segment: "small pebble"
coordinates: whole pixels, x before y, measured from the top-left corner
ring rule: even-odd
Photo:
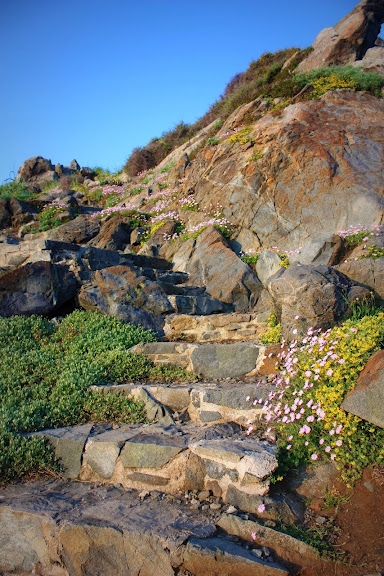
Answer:
[[[226,511],[227,514],[233,514],[237,512],[237,508],[232,505],[230,505]]]
[[[145,490],[144,490],[139,493],[139,498],[143,500],[145,498],[150,495],[149,491]]]
[[[209,505],[207,504],[203,504],[205,505],[202,505],[201,509],[202,511],[206,511],[209,510]]]
[[[264,556],[268,557],[270,555],[270,551],[267,547],[263,546],[265,547],[262,547],[262,552]]]
[[[198,498],[200,502],[202,502],[208,499],[210,495],[210,492],[207,490],[203,490],[198,493]]]
[[[251,552],[253,554],[257,557],[260,558],[262,557],[262,550],[258,549],[252,549]]]
[[[210,504],[210,509],[213,510],[220,510],[221,508],[221,504],[217,503],[214,503]]]
[[[327,519],[325,518],[327,517],[322,516],[318,516],[315,521],[317,523],[315,524],[321,525],[325,523]]]
[[[275,522],[271,520],[266,520],[264,523],[265,526],[268,527],[272,528],[276,527],[276,522]]]

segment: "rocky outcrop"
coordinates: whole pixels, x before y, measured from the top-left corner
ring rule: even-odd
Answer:
[[[213,226],[209,226],[195,239],[187,240],[181,244],[180,248],[174,252],[172,259],[176,270],[184,271],[189,274],[189,283],[199,285],[204,285],[211,296],[229,305],[229,307],[240,313],[249,311],[256,303],[262,289],[260,282],[248,265],[241,261],[232,250],[222,235]]]
[[[349,90],[337,90],[327,93],[318,100],[289,105],[279,116],[266,115],[249,126],[250,131],[247,137],[252,142],[231,144],[227,138],[222,138],[216,146],[205,148],[189,169],[184,186],[185,191],[192,192],[201,212],[213,205],[221,205],[224,216],[233,224],[235,230],[233,237],[239,251],[254,251],[256,241],[265,249],[277,246],[280,252],[294,251],[313,241],[330,242],[335,233],[352,225],[370,226],[381,223],[383,216],[383,191],[380,173],[384,160],[384,143],[382,127],[384,123],[384,101],[366,93]],[[227,130],[235,128],[240,124],[234,124],[232,115],[218,133],[218,137]],[[196,213],[185,212],[186,228],[196,223]],[[258,152],[256,161],[251,159],[254,151]],[[247,120],[243,115],[243,127]]]
[[[34,192],[40,192],[45,184],[58,180],[62,177],[76,175],[81,176],[82,180],[86,177],[92,179],[94,178],[95,174],[91,169],[85,167],[81,168],[77,161],[73,160],[69,167],[65,167],[60,164],[53,165],[51,160],[38,156],[27,159],[18,170],[17,179],[24,183],[27,188]]]
[[[299,64],[298,71],[305,72],[318,67],[348,64],[362,60],[368,50],[373,48],[384,20],[384,7],[381,0],[362,0],[356,7],[333,27],[327,28],[320,32],[313,44],[313,50],[306,59]]]
[[[0,316],[7,317],[15,315],[47,314],[60,307],[66,302],[75,296],[78,286],[75,275],[65,264],[57,265],[50,262],[42,261],[25,264],[14,270],[5,273],[0,276]]]

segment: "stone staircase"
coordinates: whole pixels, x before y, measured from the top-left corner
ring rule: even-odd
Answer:
[[[77,247],[78,255],[90,271],[102,270],[107,266],[129,265],[162,288],[176,313],[165,315],[165,341],[137,345],[132,351],[146,355],[156,364],[174,364],[196,373],[196,381],[179,383],[135,382],[104,387],[107,391],[125,394],[145,403],[148,425],[121,425],[98,423],[40,431],[33,435],[47,438],[62,464],[61,478],[5,487],[0,494],[0,573],[5,576],[9,574],[39,574],[43,576],[112,576],[128,574],[132,576],[253,576],[295,575],[307,558],[311,566],[324,566],[312,548],[276,530],[277,522],[294,523],[303,516],[301,504],[281,496],[270,497],[270,477],[277,467],[275,448],[262,434],[251,438],[245,432],[251,423],[256,429],[262,418],[264,404],[272,389],[273,360],[269,360],[268,350],[258,342],[258,336],[266,327],[255,315],[228,312],[223,304],[207,294],[204,287],[189,286],[186,273],[174,272],[166,261],[144,256],[116,253],[91,247]],[[34,247],[49,258],[73,258],[74,245],[43,240]],[[24,258],[19,249],[18,259]]]
[[[262,412],[262,401],[269,393],[270,385],[265,377],[248,383],[230,381],[200,382],[180,384],[134,383],[109,387],[144,401],[150,423],[143,425],[120,425],[89,423],[79,426],[41,431],[34,434],[50,440],[63,467],[62,478],[9,486],[0,491],[0,569],[3,575],[80,576],[92,575],[113,576],[117,574],[169,576],[244,575],[271,576],[296,574],[304,562],[319,569],[330,569],[311,547],[277,530],[278,522],[293,523],[302,517],[303,510],[299,502],[277,495],[269,496],[269,477],[276,467],[275,446],[262,438],[250,438],[243,432],[245,419],[255,422]],[[211,420],[203,415],[216,412],[221,416]]]
[[[88,575],[113,576],[117,574],[169,576],[244,575],[272,576],[296,574],[304,560],[320,570],[327,566],[311,547],[277,530],[278,522],[292,524],[302,517],[303,509],[299,502],[282,496],[269,494],[270,476],[276,467],[275,447],[265,439],[246,436],[245,426],[260,419],[271,386],[267,377],[260,374],[247,381],[228,379],[179,383],[133,383],[104,387],[110,391],[126,394],[144,402],[149,423],[144,425],[116,425],[105,423],[89,423],[78,426],[34,432],[51,442],[63,467],[62,478],[5,487],[0,494],[0,569],[3,575],[82,576]]]

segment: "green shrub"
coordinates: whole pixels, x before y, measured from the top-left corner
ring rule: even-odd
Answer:
[[[375,72],[365,72],[360,68],[352,66],[336,66],[332,67],[326,67],[312,70],[307,73],[298,74],[294,77],[303,88],[308,83],[313,85],[314,89],[310,96],[312,99],[317,98],[329,90],[334,90],[340,88],[350,88],[361,91],[368,91],[378,97],[382,96],[381,90],[384,85],[384,77]]]
[[[32,192],[28,191],[23,183],[15,179],[14,181],[6,183],[0,186],[0,198],[7,200],[11,198],[15,198],[22,201],[26,201],[31,199],[35,196]]]
[[[115,397],[111,391],[107,396],[100,391],[91,389],[92,385],[128,381],[147,378],[154,366],[146,357],[128,352],[129,348],[140,342],[155,341],[155,335],[149,331],[122,322],[114,318],[78,310],[71,314],[56,326],[52,322],[36,316],[0,318],[0,413],[0,481],[20,477],[32,471],[43,470],[53,465],[53,458],[42,440],[21,437],[20,432],[33,432],[45,428],[78,424],[94,419],[115,419],[119,421],[137,422],[143,420],[143,409],[127,397]]]
[[[214,146],[218,145],[220,141],[219,138],[215,137],[210,137],[209,139],[208,137],[207,144],[209,146]]]
[[[58,215],[66,211],[66,207],[62,207],[52,204],[44,207],[42,211],[37,218],[39,222],[39,227],[31,231],[36,232],[46,231],[55,228],[59,226],[65,222],[71,219],[68,217],[62,220],[58,218]]]

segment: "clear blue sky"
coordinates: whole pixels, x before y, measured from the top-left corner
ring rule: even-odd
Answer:
[[[310,45],[321,30],[336,23],[357,4],[359,0],[273,0],[146,0],[2,0],[0,8],[0,67],[1,77],[0,104],[0,183],[15,174],[23,161],[32,156],[40,155],[67,166],[74,157],[83,166],[100,166],[116,171],[122,167],[133,148],[144,145],[151,139],[169,130],[181,121],[192,123],[204,114],[223,92],[227,83],[235,74],[243,71],[263,53],[295,46],[304,48]]]

